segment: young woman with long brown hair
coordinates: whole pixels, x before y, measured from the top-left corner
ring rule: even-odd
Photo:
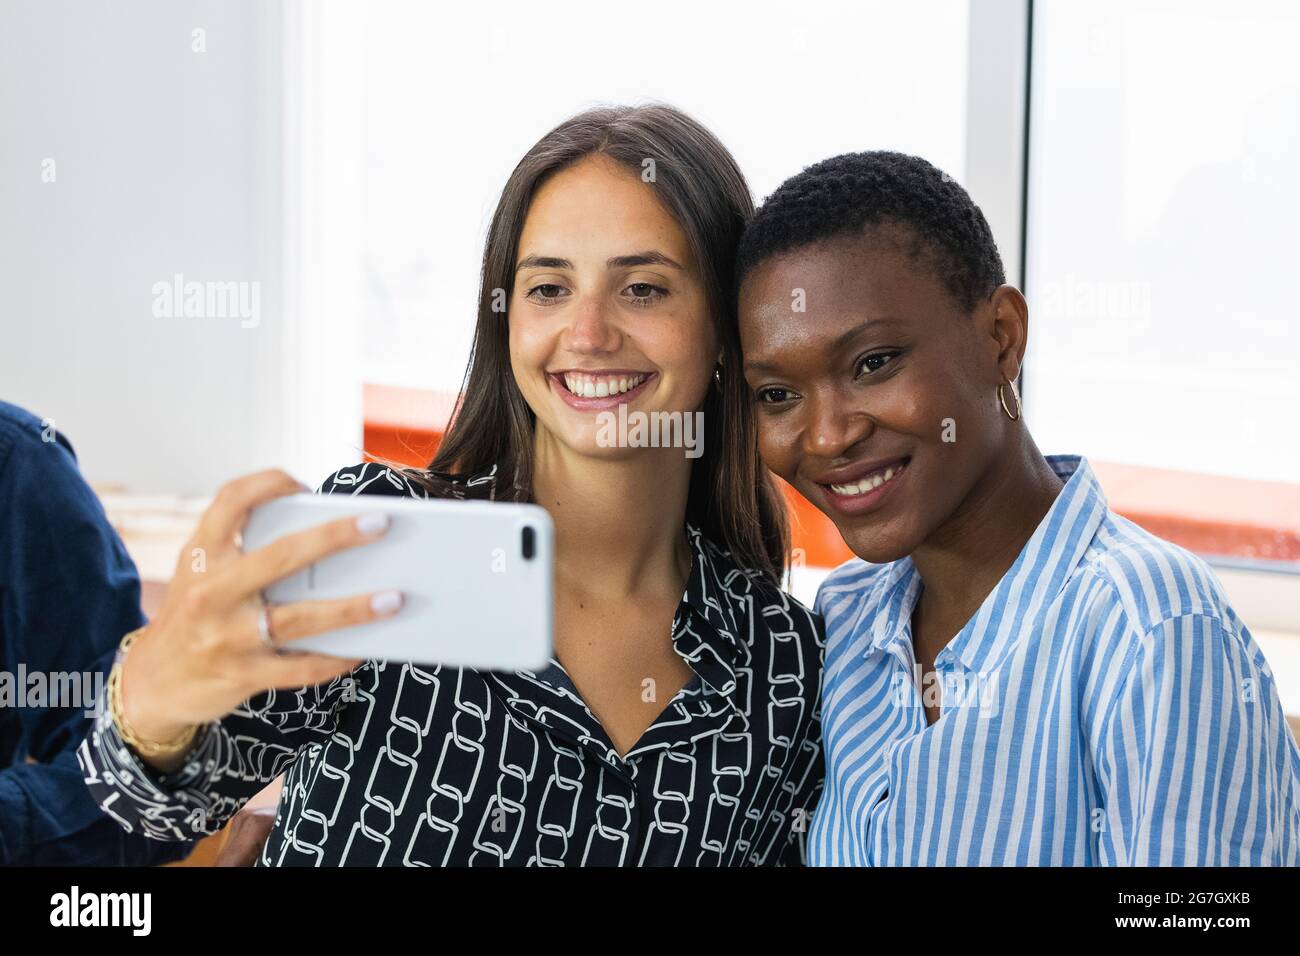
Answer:
[[[177,840],[215,831],[268,781],[288,773],[261,864],[578,864],[743,865],[797,860],[822,776],[817,705],[822,646],[815,618],[778,587],[787,547],[782,505],[757,457],[753,407],[730,322],[732,260],[752,199],[733,158],[703,126],[673,108],[648,106],[591,110],[558,126],[528,152],[507,182],[487,235],[476,337],[458,411],[436,459],[421,471],[366,463],[338,471],[321,486],[324,493],[468,497],[537,502],[554,518],[557,552],[555,661],[541,673],[494,673],[276,652],[295,638],[400,612],[400,594],[265,609],[259,594],[269,583],[332,552],[373,540],[386,527],[382,518],[337,521],[242,555],[235,539],[253,506],[301,487],[278,471],[246,476],[222,488],[186,550],[161,613],[129,641],[117,674],[118,702],[101,717],[80,751],[89,786],[108,813],[154,837]],[[703,418],[702,447],[641,447],[601,432],[601,414],[624,411]],[[188,555],[203,547],[208,571],[194,573]]]

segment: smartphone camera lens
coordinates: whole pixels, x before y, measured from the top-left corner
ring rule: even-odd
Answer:
[[[535,531],[533,527],[529,526],[524,526],[521,532],[521,546],[522,556],[524,560],[532,560],[535,554]]]

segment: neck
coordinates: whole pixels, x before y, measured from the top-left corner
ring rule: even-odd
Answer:
[[[555,526],[557,584],[618,599],[683,587],[690,568],[689,546],[684,533],[691,464],[679,448],[645,449],[620,461],[609,461],[577,456],[539,427],[534,442],[533,499],[550,513]]]
[[[946,622],[949,640],[974,613],[1006,574],[1051,507],[1063,485],[1024,428],[1016,428],[1016,440],[997,457],[993,467],[978,482],[954,514],[911,555],[924,586],[919,607],[930,620]]]

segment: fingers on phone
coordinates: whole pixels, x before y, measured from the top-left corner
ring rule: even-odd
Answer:
[[[300,602],[276,607],[271,610],[272,629],[277,641],[288,641],[390,617],[400,611],[405,599],[400,591],[390,590],[348,598]]]
[[[232,567],[231,587],[237,596],[247,597],[331,554],[373,541],[385,533],[390,525],[389,515],[380,512],[332,520],[305,530],[286,535],[247,555]]]
[[[248,512],[258,505],[278,497],[305,491],[304,486],[285,471],[278,469],[270,469],[237,478],[223,485],[217,492],[200,522],[200,532],[205,541],[220,542],[232,538],[244,525]]]
[[[361,515],[353,519],[356,532],[368,539],[376,537],[387,531],[391,521],[390,515],[382,512],[374,512]]]

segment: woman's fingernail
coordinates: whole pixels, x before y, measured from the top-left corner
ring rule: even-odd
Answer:
[[[363,515],[357,518],[355,524],[358,531],[363,534],[368,535],[378,534],[386,530],[390,523],[390,516],[385,513],[372,513]]]
[[[396,590],[390,590],[377,593],[371,597],[370,605],[373,612],[380,615],[392,614],[401,608],[404,602],[404,598],[401,592]]]

